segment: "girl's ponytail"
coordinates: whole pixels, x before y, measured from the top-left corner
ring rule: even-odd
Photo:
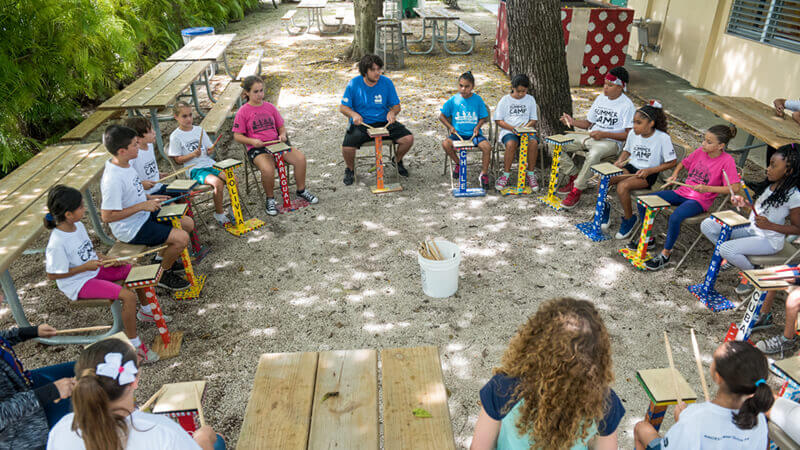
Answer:
[[[765,356],[757,349],[749,343],[741,341],[728,341],[713,355],[717,372],[723,380],[726,388],[730,393],[743,397],[747,396],[738,412],[733,413],[732,418],[734,424],[740,429],[746,430],[754,428],[758,423],[758,414],[768,411],[772,406],[774,399],[771,390],[765,380],[769,377],[768,363]]]
[[[76,189],[63,185],[57,185],[49,190],[47,201],[47,205],[49,213],[45,215],[44,224],[47,229],[53,229],[60,223],[66,221],[66,213],[77,210],[82,204],[82,194]]]
[[[131,411],[117,411],[111,409],[111,403],[119,399],[130,386],[130,382],[120,384],[121,377],[115,378],[97,373],[97,367],[107,361],[106,356],[112,353],[121,354],[121,364],[138,366],[137,354],[129,344],[117,339],[107,339],[94,344],[82,352],[75,366],[77,382],[72,393],[72,403],[74,411],[72,430],[79,433],[87,450],[123,450],[127,441],[128,427],[126,420]]]

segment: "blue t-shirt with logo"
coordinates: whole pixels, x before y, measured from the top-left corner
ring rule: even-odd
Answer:
[[[450,98],[442,107],[440,111],[443,115],[449,117],[458,135],[471,136],[480,119],[488,117],[488,112],[484,102],[480,96],[474,93],[468,98],[464,98],[461,94],[457,94]]]
[[[368,86],[364,81],[363,76],[357,76],[350,81],[347,86],[341,102],[342,105],[349,107],[362,116],[364,122],[370,124],[387,121],[386,115],[393,106],[401,104],[394,86],[391,80],[385,76],[381,76],[375,86]]]

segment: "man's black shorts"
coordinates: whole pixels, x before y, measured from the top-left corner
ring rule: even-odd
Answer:
[[[345,135],[342,146],[360,148],[363,144],[372,140],[367,133],[367,128],[363,125],[356,126],[351,123]],[[386,127],[389,132],[389,136],[386,138],[396,142],[399,139],[412,134],[404,125],[398,122],[395,122]],[[370,123],[369,125],[373,127],[385,127],[387,122]]]

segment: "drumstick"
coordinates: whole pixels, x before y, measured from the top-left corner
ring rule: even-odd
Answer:
[[[443,260],[443,258],[439,249],[435,241],[431,241],[432,244],[434,249],[436,252],[438,258],[436,259],[440,260]]]
[[[55,335],[59,335],[66,334],[94,331],[108,330],[112,327],[109,325],[104,325],[102,326],[94,326],[78,328],[58,330],[55,333]]]
[[[750,207],[755,217],[758,217],[759,215],[756,210],[752,200],[752,198],[746,185],[743,188],[748,201]]]
[[[789,267],[785,268],[779,269],[772,271],[775,273],[785,272],[790,271],[800,271],[800,267]]]
[[[700,375],[701,383],[704,395],[706,401],[710,400],[708,389],[700,357],[698,344],[696,338],[695,332],[693,328],[690,328],[692,346],[696,362],[699,375]]]
[[[142,405],[139,408],[140,411],[144,411],[148,409],[161,395],[165,390],[167,386],[163,385],[162,386],[159,390],[158,390]]]
[[[174,172],[168,175],[167,175],[156,181],[156,183],[162,183],[166,180],[182,173],[194,167],[194,165],[190,165],[190,166],[185,167]]]
[[[201,396],[198,388],[196,384],[194,388],[197,405],[197,410],[201,427],[207,426],[206,425],[203,410],[201,402]]]
[[[670,366],[671,372],[671,377],[675,391],[677,404],[678,403],[682,402],[678,385],[677,377],[672,354],[671,349],[666,331],[664,331],[664,337],[666,350]]]
[[[728,188],[731,198],[733,198],[734,194],[733,190],[726,172],[723,168],[722,172],[724,180]],[[735,210],[740,211],[740,209],[737,205]]]
[[[662,187],[671,184],[675,184],[675,185],[691,187],[695,186],[696,185],[691,185],[681,182],[674,180],[673,180],[665,183]]]
[[[142,252],[135,255],[125,256],[111,259],[102,261],[104,265],[115,262],[129,260],[138,258],[145,255],[157,252],[164,249],[168,247],[167,244],[159,247]]]
[[[166,200],[161,203],[160,202],[160,206],[164,206],[172,203],[178,200],[180,200],[184,198],[194,196],[204,192],[207,192],[207,190],[202,190],[198,189],[198,190],[191,191],[176,197]]]
[[[782,276],[774,276],[762,277],[757,280],[759,281],[772,281],[787,280],[795,278],[800,278],[800,275],[786,275]]]
[[[210,148],[205,151],[208,153],[212,152],[215,147],[221,138],[223,134],[224,133],[220,133]]]

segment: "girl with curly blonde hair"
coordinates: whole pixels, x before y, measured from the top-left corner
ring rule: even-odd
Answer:
[[[610,342],[606,327],[591,302],[569,298],[557,298],[545,302],[533,316],[519,328],[509,345],[495,374],[479,393],[482,406],[475,429],[471,450],[489,450],[546,449],[551,450],[586,449],[591,440],[595,449],[617,449],[617,427],[625,411],[618,397],[609,386],[613,379]]]

